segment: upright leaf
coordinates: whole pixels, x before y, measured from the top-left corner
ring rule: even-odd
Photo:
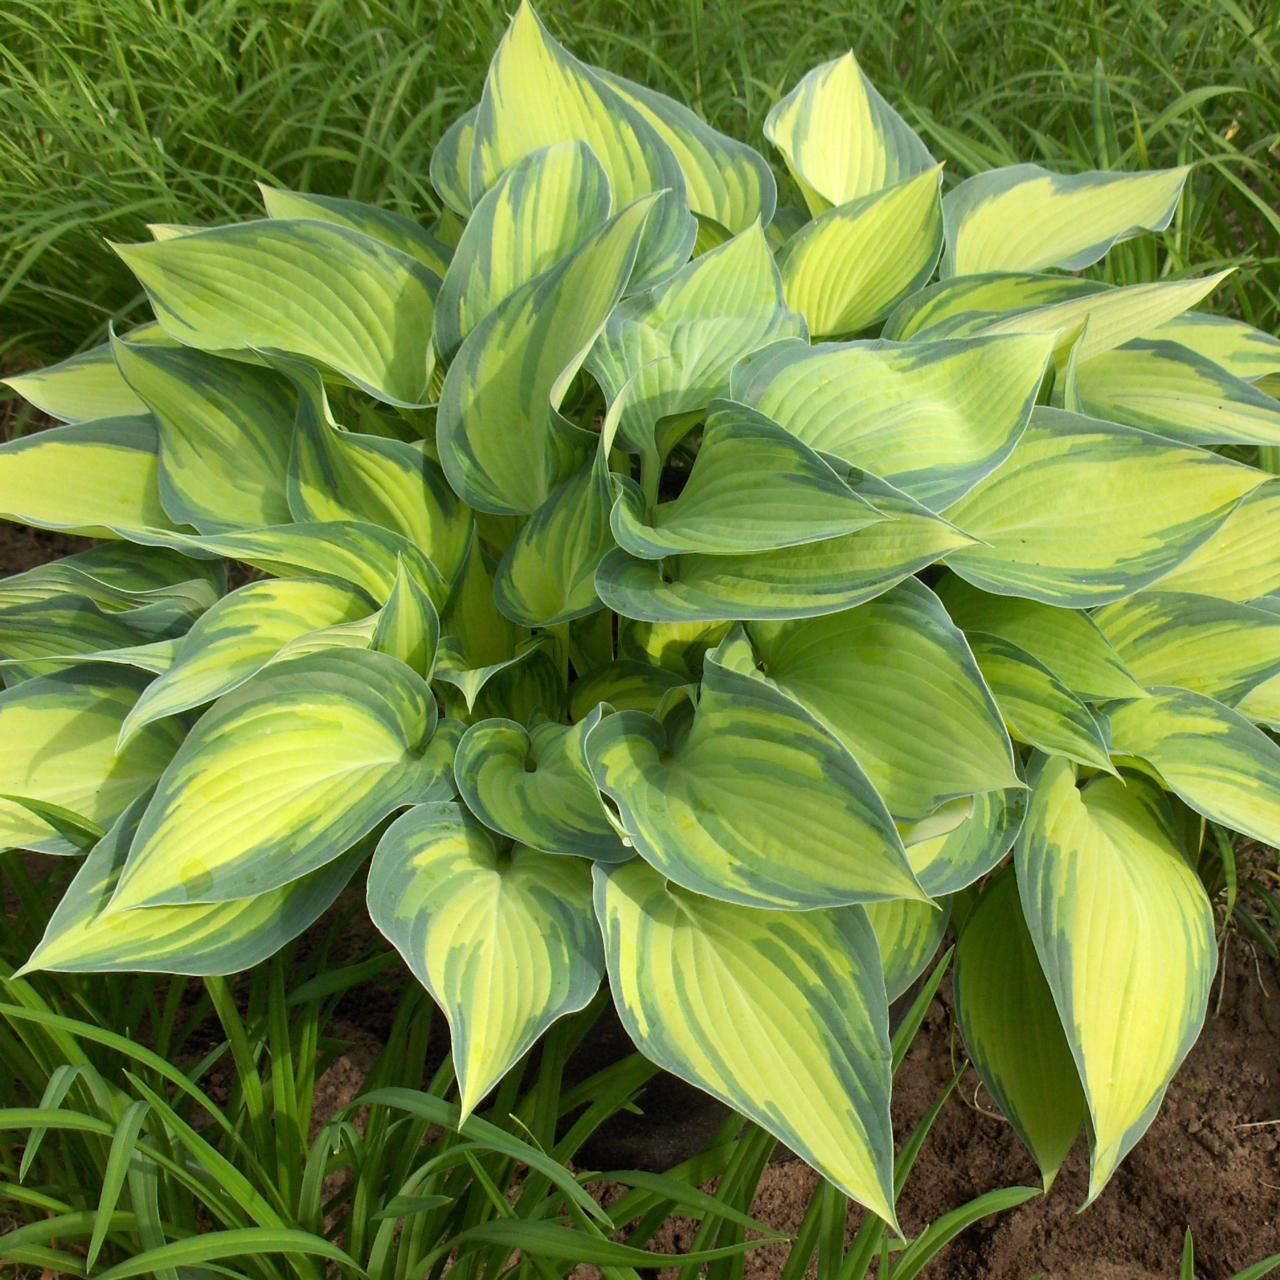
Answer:
[[[895,184],[936,166],[924,143],[872,85],[851,52],[811,70],[792,91],[772,108],[764,124],[765,135],[778,148],[814,215]]]
[[[470,195],[473,205],[514,163],[535,150],[565,142],[587,142],[603,166],[618,210],[661,191],[636,259],[636,283],[651,282],[670,273],[687,259],[697,227],[688,210],[684,179],[676,156],[641,112],[593,70],[572,56],[550,36],[526,0],[522,0],[492,60],[477,114],[471,152]]]

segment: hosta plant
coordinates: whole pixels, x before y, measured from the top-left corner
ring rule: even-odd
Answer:
[[[1112,287],[1092,267],[1114,243],[1171,224],[1186,171],[1061,175],[1023,164],[944,185],[927,147],[846,56],[811,71],[771,112],[765,131],[807,208],[780,208],[766,160],[670,99],[573,58],[522,6],[496,52],[480,102],[442,137],[430,167],[445,212],[430,228],[366,205],[267,188],[264,219],[209,229],[157,226],[153,243],[116,246],[150,298],[156,320],[12,385],[62,424],[0,451],[0,509],[12,519],[99,539],[93,547],[0,584],[2,820],[5,842],[87,857],[28,968],[222,973],[254,964],[308,925],[354,875],[366,875],[370,915],[448,1015],[465,1113],[557,1018],[584,1005],[604,981],[641,1052],[751,1117],[883,1219],[894,1222],[888,1007],[932,958],[959,900],[958,1002],[968,1053],[1049,1179],[1084,1126],[1095,1197],[1142,1133],[1201,1025],[1216,956],[1212,907],[1196,871],[1204,818],[1267,843],[1280,842],[1280,751],[1265,730],[1280,720],[1280,487],[1249,461],[1280,440],[1280,341],[1203,309],[1221,273]]]

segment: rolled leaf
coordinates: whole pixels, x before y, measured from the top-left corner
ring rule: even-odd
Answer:
[[[887,902],[867,903],[864,909],[875,933],[883,967],[887,998],[891,1003],[903,995],[930,964],[945,934],[950,913],[949,903],[941,907],[928,902],[901,899]]]
[[[966,1049],[981,1080],[1037,1161],[1047,1192],[1077,1138],[1087,1110],[1075,1062],[1021,910],[1016,877],[1008,867],[991,881],[966,921],[957,949],[955,976],[956,1014]]]

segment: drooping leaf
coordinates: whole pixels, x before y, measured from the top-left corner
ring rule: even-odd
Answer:
[[[878,191],[935,167],[935,162],[922,141],[873,86],[851,52],[811,70],[792,91],[772,108],[764,124],[765,135],[779,149],[813,214]]]
[[[258,185],[268,217],[278,219],[313,219],[348,228],[372,237],[416,259],[437,277],[443,277],[449,264],[450,251],[414,219],[393,211],[359,201],[274,188],[259,181]]]
[[[1152,341],[1166,341],[1179,344],[1212,361],[1234,376],[1251,382],[1280,373],[1280,339],[1232,317],[1188,311],[1141,336]]]
[[[1188,173],[1188,167],[1142,173],[1087,172],[1073,175],[1056,174],[1037,165],[1023,164],[990,170],[967,179],[948,193],[943,203],[948,245],[942,266],[943,277],[998,271],[1038,271],[1050,268],[1077,271],[1099,260],[1116,243],[1147,231],[1163,231],[1172,219]]]
[[[940,171],[928,170],[893,186],[860,197],[823,213],[787,241],[778,255],[787,305],[804,317],[814,338],[849,335],[867,328],[884,318],[900,298],[924,284],[932,273],[942,249],[942,215],[939,194]]]
[[[1049,354],[1049,340],[1040,335],[902,344],[871,342],[810,346],[796,341],[776,343],[739,362],[732,377],[732,396],[768,415],[815,450],[834,455],[885,480],[934,510],[944,510],[1007,458],[1027,425]]]
[[[751,624],[747,633],[764,681],[796,701],[835,734],[861,766],[897,822],[918,822],[950,799],[1018,785],[1009,738],[965,639],[927,588],[910,579],[872,601],[850,610],[801,621]],[[933,714],[935,707],[946,707],[946,715]]]
[[[1195,810],[1215,821],[1273,847],[1280,844],[1280,747],[1239,713],[1203,695],[1183,690],[1155,689],[1152,697],[1108,708],[1114,753],[1137,757],[1156,769],[1164,784]]]
[[[595,869],[597,914],[603,931],[611,992],[627,1031],[646,1057],[742,1112],[776,1136],[841,1189],[893,1224],[892,1133],[888,1109],[891,1076],[886,997],[875,936],[861,908],[793,913],[750,909],[682,891],[638,859],[616,867]]]
[[[1074,381],[1073,408],[1086,415],[1132,425],[1158,435],[1196,445],[1243,444],[1280,445],[1280,402],[1210,360],[1174,342],[1135,340],[1081,363]]]
[[[145,415],[147,408],[122,378],[109,343],[104,343],[47,367],[8,376],[0,380],[42,412],[60,421],[75,422]]]
[[[240,685],[268,663],[288,642],[306,633],[368,615],[372,605],[362,594],[340,584],[317,579],[295,578],[249,583],[219,600],[182,639],[171,667],[161,677],[147,686],[124,720],[120,730],[122,744],[146,725],[176,713],[201,706]]]
[[[543,720],[528,729],[510,720],[497,719],[480,722],[470,727],[460,742],[454,766],[459,792],[470,810],[487,826],[522,844],[545,852],[614,861],[630,856],[608,818],[582,752],[583,725],[570,726]]]
[[[194,348],[132,342],[117,337],[111,346],[123,377],[154,418],[159,441],[159,483],[161,503],[172,520],[208,532],[281,523],[290,519],[284,481],[293,437],[294,403],[288,384],[270,371],[240,362],[218,359]]]
[[[150,677],[128,667],[84,665],[25,681],[0,693],[0,795],[25,797],[62,807],[104,828],[159,777],[181,742],[186,726],[174,722],[150,727],[121,752],[116,752],[116,739],[125,718]],[[52,836],[49,824],[9,801],[0,801],[0,847],[25,846]]]
[[[34,526],[101,538],[124,537],[144,541],[168,541],[166,534],[176,529],[161,504],[158,480],[158,445],[156,429],[151,417],[128,417],[73,424],[30,434],[0,445],[0,516]]]
[[[1125,428],[1053,409],[1039,408],[1009,460],[947,511],[947,517],[982,542],[950,553],[947,563],[956,573],[984,591],[1020,596],[1053,605],[1075,608],[1107,603],[1132,594],[1174,568],[1223,522],[1239,500],[1267,479],[1265,474],[1216,455]]]
[[[1138,680],[1148,686],[1174,686],[1201,693],[1234,707],[1252,688],[1280,672],[1280,615],[1248,605],[1198,595],[1151,591],[1098,611],[1093,617]]]
[[[1050,757],[1035,782],[1030,809],[1016,853],[1017,876],[1024,917],[1076,1063],[1090,1112],[1091,1159],[1089,1201],[1094,1200],[1154,1117],[1170,1079],[1200,1032],[1217,958],[1213,915],[1207,895],[1177,842],[1171,810],[1161,793],[1137,778],[1098,777],[1078,791],[1070,762]],[[1153,698],[1129,705],[1147,708]]]
[[[887,998],[891,1003],[906,993],[932,961],[945,933],[950,913],[949,903],[942,906],[916,900],[899,899],[894,901],[867,903],[864,909],[875,933],[883,967]]]
[[[440,398],[437,437],[442,466],[454,490],[473,508],[502,515],[536,511],[555,487],[585,461],[597,437],[566,422],[557,412],[562,397],[630,277],[640,236],[653,201],[643,200],[627,206],[554,267],[508,296],[471,331],[450,367]]]
[[[414,258],[360,232],[308,219],[267,219],[198,231],[162,242],[115,247],[144,286],[167,333],[185,345],[206,351],[277,350],[317,363],[385,402],[411,406],[424,403],[431,371],[430,322],[438,278]]]
[[[473,520],[451,489],[439,466],[420,445],[342,429],[333,420],[322,382],[317,372],[296,361],[275,362],[294,379],[298,392],[296,428],[288,470],[288,505],[294,521],[361,520],[403,536],[429,557],[445,579],[452,581],[467,553]]]
[[[528,153],[510,167],[478,201],[464,230],[438,296],[435,314],[435,342],[442,356],[452,357],[468,334],[506,298],[566,257],[604,225],[612,211],[612,195],[607,176],[595,152],[583,141],[567,141]]]
[[[336,859],[394,810],[419,801],[435,779],[430,758],[424,757],[437,717],[427,684],[400,661],[383,654],[355,649],[332,649],[273,665],[218,701],[200,720],[158,782],[155,796],[143,817],[112,901],[112,909],[222,901],[263,893],[294,881]]]
[[[837,612],[874,598],[905,578],[972,540],[968,534],[866,473],[853,487],[889,518],[852,534],[789,548],[735,556],[679,555],[661,563],[632,557],[618,549],[602,560],[597,576],[597,591],[606,605],[626,618],[662,623],[793,619]]]
[[[1092,768],[1112,773],[1105,730],[1091,711],[1051,670],[1028,652],[1003,637],[972,630],[966,635],[984,679],[989,685],[1004,718],[1015,737],[1045,752],[1060,755]]]
[[[1047,1192],[1078,1135],[1087,1110],[1075,1062],[1022,913],[1014,871],[1008,867],[991,881],[966,921],[957,949],[955,976],[956,1014],[966,1049],[985,1087],[1036,1159]]]
[[[1280,483],[1272,482],[1254,489],[1189,556],[1154,584],[1155,590],[1205,595],[1225,600],[1244,602],[1255,600],[1280,590]]]
[[[1080,610],[1069,610],[1014,596],[993,595],[975,588],[954,574],[946,575],[935,589],[951,617],[963,630],[989,633],[1006,640],[1031,654],[1080,698],[1096,701],[1144,696],[1142,688],[1088,613]]]
[[[636,285],[667,276],[688,258],[697,226],[687,207],[684,178],[676,156],[648,120],[602,77],[574,57],[549,35],[527,0],[522,0],[491,62],[475,123],[470,162],[470,196],[473,206],[512,165],[531,152],[563,142],[582,141],[589,145],[603,166],[618,210],[663,191],[645,228],[636,259]]]
[[[141,911],[114,911],[108,907],[149,796],[143,794],[129,806],[92,850],[56,908],[41,939],[21,971],[47,970],[63,972],[110,972],[133,971],[209,975],[233,973],[259,963],[305,929],[331,904],[369,850],[361,847],[310,874],[268,893],[219,903],[163,906]]]
[[[638,711],[606,715],[586,733],[585,752],[599,788],[617,805],[622,828],[638,853],[662,874],[696,893],[742,905],[800,910],[897,897],[922,897],[889,814],[864,772],[836,738],[799,705],[758,678],[723,665],[725,647],[734,643],[733,637],[707,659],[699,700],[690,718],[672,714],[665,723]]]
[[[575,858],[558,858],[518,846],[508,852],[458,804],[420,804],[401,816],[382,836],[370,868],[368,898],[371,917],[447,1015],[451,1031],[453,1059],[459,1082],[461,1112],[464,1119],[554,1020],[585,1006],[598,990],[603,970],[600,938],[593,914],[589,865]]]

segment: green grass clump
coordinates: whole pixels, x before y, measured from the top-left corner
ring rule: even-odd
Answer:
[[[426,167],[438,134],[480,91],[489,54],[506,24],[506,6],[493,0],[111,0],[6,0],[0,17],[0,354],[27,360],[55,358],[102,337],[109,319],[126,316],[140,300],[127,269],[102,250],[101,240],[140,240],[146,222],[208,222],[247,216],[257,207],[253,180],[366,200],[428,218],[437,210]],[[1119,279],[1228,263],[1249,249],[1255,262],[1231,284],[1238,313],[1265,329],[1280,327],[1277,243],[1280,232],[1280,7],[1271,0],[1121,0],[879,0],[835,6],[827,0],[547,0],[541,11],[553,31],[584,57],[677,96],[722,129],[762,146],[760,126],[771,103],[809,67],[850,47],[947,166],[952,181],[992,165],[1032,159],[1064,170],[1197,163],[1180,219],[1162,241],[1145,241],[1110,256],[1108,271]]]

